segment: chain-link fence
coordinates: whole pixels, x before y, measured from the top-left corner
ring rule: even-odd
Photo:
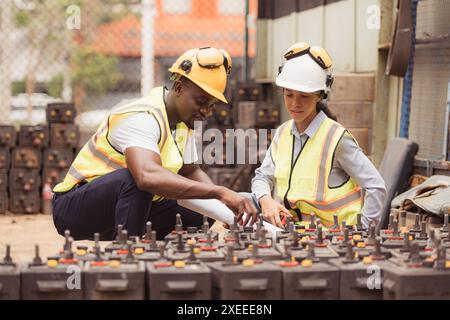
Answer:
[[[255,51],[256,0],[53,0],[1,0],[0,5],[0,99],[1,103],[0,122],[4,124],[36,124],[45,122],[45,107],[50,101],[74,101],[78,114],[77,122],[82,132],[95,130],[105,113],[123,100],[136,98],[148,92],[153,85],[168,85],[168,68],[180,54],[191,48],[205,46],[214,46],[226,49],[233,57],[233,71],[230,78],[238,80],[242,79],[246,65],[250,68]]]

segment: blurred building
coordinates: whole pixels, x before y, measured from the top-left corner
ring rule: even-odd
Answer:
[[[156,10],[153,24],[154,32],[153,36],[154,66],[154,83],[168,85],[168,69],[180,54],[192,48],[206,46],[225,48],[233,58],[232,79],[242,79],[242,69],[245,52],[245,0],[212,0],[208,1],[194,0],[155,0]],[[112,106],[119,95],[124,98],[130,96],[126,92],[140,95],[141,82],[141,34],[142,28],[141,19],[138,15],[130,14],[122,19],[101,25],[96,32],[92,47],[96,51],[106,55],[111,55],[120,57],[118,69],[123,77],[114,90],[96,103],[99,108]],[[255,56],[256,44],[256,28],[249,28],[249,57],[251,62]],[[249,9],[250,17],[256,18],[257,1],[251,0]]]

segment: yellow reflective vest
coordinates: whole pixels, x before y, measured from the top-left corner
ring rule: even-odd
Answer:
[[[80,151],[73,162],[67,174],[62,182],[55,186],[54,192],[65,192],[69,191],[82,182],[89,182],[115,170],[127,167],[124,154],[113,147],[108,140],[108,132],[115,126],[124,121],[131,115],[140,112],[145,112],[150,114],[155,117],[159,125],[161,133],[158,145],[160,150],[161,163],[163,167],[175,173],[179,171],[183,165],[183,157],[187,140],[192,131],[182,122],[176,125],[174,136],[171,133],[163,97],[165,88],[161,87],[157,87],[152,90],[148,96],[115,109],[102,123],[96,132]],[[159,195],[155,195],[153,201],[161,199]]]
[[[277,144],[272,143],[271,152],[275,167],[274,178],[275,176],[277,195],[292,209],[298,209],[304,215],[316,214],[325,226],[333,225],[333,215],[337,213],[340,224],[343,220],[349,225],[356,224],[356,215],[361,212],[362,202],[361,189],[351,177],[339,187],[330,187],[328,181],[332,166],[335,151],[341,138],[347,132],[345,128],[328,117],[320,126],[316,133],[308,139],[299,155],[294,160],[294,137],[291,131],[293,120],[286,121],[279,129],[279,139]]]

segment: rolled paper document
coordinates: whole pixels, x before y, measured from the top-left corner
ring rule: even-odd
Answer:
[[[186,199],[182,200],[177,200],[179,205],[209,217],[216,220],[220,221],[229,225],[233,224],[234,213],[224,204],[218,200],[212,199]],[[283,230],[269,223],[264,221],[263,224],[265,229],[273,234],[277,231],[281,231]]]

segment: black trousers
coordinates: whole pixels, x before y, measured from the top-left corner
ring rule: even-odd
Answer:
[[[157,231],[157,238],[161,239],[175,228],[176,214],[180,213],[182,217],[183,227],[193,226],[200,227],[203,222],[203,216],[189,209],[179,206],[175,200],[164,200],[157,202],[152,202],[153,195],[138,188],[128,169],[119,169],[80,186],[66,193],[56,193],[53,202],[53,217],[55,226],[59,234],[63,235],[66,229],[70,230],[72,237],[76,240],[93,239],[94,233],[100,233],[101,240],[113,240],[116,235],[116,226],[120,224],[128,231],[129,236],[142,236],[145,232],[146,221],[151,221],[153,229]],[[210,225],[215,221],[210,219]]]

